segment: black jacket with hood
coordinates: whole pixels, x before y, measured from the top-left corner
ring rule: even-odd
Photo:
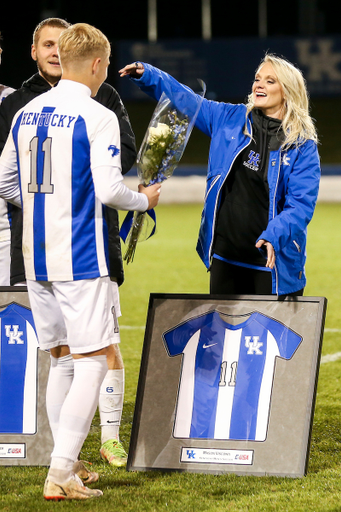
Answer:
[[[260,109],[253,109],[252,113],[253,125],[253,136],[249,144],[237,157],[226,180],[222,193],[220,207],[218,212],[214,248],[215,254],[230,261],[241,262],[256,266],[265,266],[266,260],[255,246],[257,240],[269,223],[269,187],[267,179],[267,171],[269,163],[269,156],[271,151],[277,151],[283,143],[284,135],[281,126],[281,120],[265,116]]]
[[[136,151],[135,138],[127,112],[116,90],[109,84],[103,83],[94,99],[115,113],[119,121],[121,140],[121,156],[122,174],[126,174],[130,170],[136,159]],[[51,89],[50,84],[37,72],[28,80],[23,83],[22,87],[14,92],[4,99],[0,106],[0,155],[2,151],[11,128],[12,121],[15,114],[30,101],[41,94]],[[11,261],[10,282],[12,286],[25,281],[25,275],[22,251],[22,210],[11,205]],[[118,211],[112,208],[105,207],[105,212],[109,236],[109,267],[110,277],[116,280],[120,286],[123,282],[124,277],[119,232]]]

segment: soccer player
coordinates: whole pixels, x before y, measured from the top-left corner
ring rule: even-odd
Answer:
[[[11,131],[0,159],[0,196],[23,207],[23,240],[25,271],[31,307],[41,348],[51,350],[51,366],[46,400],[49,420],[54,439],[51,463],[44,488],[44,498],[53,500],[86,499],[102,495],[101,491],[88,489],[74,472],[74,465],[88,432],[98,401],[100,387],[107,372],[107,354],[113,351],[113,344],[120,342],[116,319],[120,309],[117,284],[109,279],[106,223],[103,214],[103,204],[120,209],[144,211],[157,205],[161,186],[139,187],[139,192],[133,192],[122,183],[119,124],[114,113],[91,99],[106,78],[111,46],[106,38],[98,29],[86,24],[75,24],[62,32],[58,42],[62,77],[57,87],[31,101],[14,116]]]
[[[10,228],[8,206],[6,202],[2,199],[0,199],[0,286],[9,286],[10,282]],[[14,91],[14,89],[10,87],[0,84],[0,105],[4,98]],[[0,63],[1,65],[1,56],[3,51],[0,45]],[[0,33],[0,43],[1,45],[1,31]]]
[[[57,50],[58,46],[58,40],[60,33],[71,25],[61,18],[49,18],[40,22],[34,30],[31,56],[37,64],[38,72],[28,80],[9,98],[0,106],[0,152],[2,151],[9,133],[14,115],[31,100],[57,85],[61,77],[61,69]],[[108,372],[102,384],[99,401],[99,408],[101,424],[101,447],[100,451],[102,458],[112,465],[120,467],[126,465],[127,455],[119,439],[119,431],[123,407],[124,391],[124,365],[119,346],[115,344],[115,353],[108,355]],[[121,139],[121,166],[122,174],[126,174],[135,162],[136,154],[135,139],[126,110],[116,90],[107,83],[103,83],[94,99],[114,112],[117,116],[119,122]],[[15,285],[25,283],[25,275],[22,252],[22,209],[11,205],[11,234],[8,222],[2,231],[0,224],[0,237],[7,235],[7,257],[5,266],[7,273],[6,281],[2,281],[2,285]],[[119,233],[118,212],[112,208],[106,208],[105,214],[109,232],[109,275],[120,286],[124,279]],[[81,464],[80,471],[82,476],[88,483],[99,477]],[[10,239],[11,237],[11,267],[9,280]]]

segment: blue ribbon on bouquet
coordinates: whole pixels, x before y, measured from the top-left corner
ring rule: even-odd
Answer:
[[[129,211],[126,216],[121,226],[121,228],[119,234],[124,243],[131,229],[133,223],[134,211]],[[153,236],[156,230],[156,217],[155,210],[151,209],[144,212],[148,214],[150,218],[154,221],[154,225],[152,230],[150,234],[146,239],[146,240]]]

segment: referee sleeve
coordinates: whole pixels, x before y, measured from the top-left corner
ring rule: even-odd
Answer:
[[[96,195],[101,202],[107,206],[118,209],[123,210],[139,211],[143,212],[148,209],[149,203],[147,196],[143,193],[135,192],[128,188],[123,182],[123,178],[120,171],[117,167],[101,166],[92,170],[93,177]]]

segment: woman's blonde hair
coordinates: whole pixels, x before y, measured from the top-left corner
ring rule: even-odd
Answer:
[[[58,40],[58,50],[62,66],[71,62],[74,63],[78,61],[80,62],[91,57],[104,54],[109,57],[110,55],[110,44],[107,38],[101,31],[94,27],[85,23],[78,23],[71,26],[62,32]]]
[[[282,121],[282,128],[285,136],[284,143],[284,148],[293,145],[299,146],[307,140],[310,139],[317,143],[318,138],[314,123],[309,113],[309,101],[306,83],[301,71],[288,61],[272,54],[266,54],[257,69],[256,74],[263,65],[267,62],[271,64],[275,72],[277,78],[282,88],[284,96],[284,115]],[[248,95],[247,110],[247,117],[254,107],[253,94]]]

